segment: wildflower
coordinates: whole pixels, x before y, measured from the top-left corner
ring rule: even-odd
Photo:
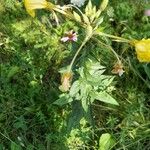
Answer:
[[[24,0],[24,4],[27,11],[32,17],[35,17],[35,9],[40,9],[47,8],[45,9],[49,10],[53,12],[56,11],[69,17],[71,16],[71,15],[70,11],[67,10],[71,8],[68,6],[62,6],[62,7],[58,5],[54,5],[53,3],[49,2],[48,2],[45,0]]]
[[[83,6],[86,0],[71,0],[71,3],[78,6],[79,8],[80,6],[81,8],[82,4]]]
[[[123,70],[123,66],[121,62],[119,61],[113,66],[113,70],[111,72],[114,74],[119,74],[117,75],[122,76],[125,71]]]
[[[73,41],[77,41],[77,33],[72,30],[70,31],[65,33],[66,35],[62,38],[61,39],[62,42]]]
[[[71,81],[72,79],[72,74],[73,76],[72,72],[66,72],[62,74],[61,81],[61,86],[59,88],[61,91],[65,92],[69,90]]]
[[[47,7],[48,6],[48,2],[45,0],[24,0],[24,4],[27,11],[32,17],[35,17],[35,9],[42,9]]]
[[[134,45],[136,50],[138,60],[141,62],[150,62],[150,39],[145,40],[145,39],[138,41],[134,41]]]
[[[144,16],[150,16],[150,9],[146,9],[148,10],[145,10],[144,14],[146,15]]]

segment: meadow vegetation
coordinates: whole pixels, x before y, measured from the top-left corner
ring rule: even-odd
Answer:
[[[145,0],[139,0],[135,1],[127,0],[110,0],[106,8],[104,1],[97,0],[85,1],[84,5],[78,8],[71,5],[67,8],[62,9],[56,8],[42,9],[36,10],[35,18],[33,12],[29,15],[27,12],[23,1],[11,0],[0,0],[0,7],[0,86],[0,150],[102,150],[150,150],[150,49],[149,45],[150,41],[146,43],[147,49],[147,54],[144,59],[138,56],[135,49],[137,41],[144,42],[142,39],[148,40],[150,37],[150,16],[144,15],[144,10],[150,7],[150,2]],[[63,6],[69,4],[69,1],[65,0],[60,1],[50,1],[54,4]],[[96,12],[101,8],[101,13],[96,17]],[[61,38],[70,36],[68,40]]]

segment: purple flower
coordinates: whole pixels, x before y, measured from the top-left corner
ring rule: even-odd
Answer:
[[[147,16],[150,16],[150,9],[146,9],[148,10],[145,10],[144,14]]]
[[[72,30],[70,31],[65,33],[65,36],[61,38],[62,43],[63,42],[72,41],[77,41],[77,33]]]

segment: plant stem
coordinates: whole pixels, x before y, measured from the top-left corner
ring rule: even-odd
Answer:
[[[120,37],[112,35],[105,33],[101,32],[99,33],[98,34],[98,35],[103,36],[109,37],[115,39],[119,40],[117,41],[119,42],[123,42],[130,43],[130,40]]]
[[[69,70],[69,73],[72,69],[72,67],[79,53],[83,47],[91,37],[92,36],[88,37],[86,36],[80,47],[79,47],[72,60],[69,66],[68,72]]]
[[[107,45],[99,40],[98,40],[95,38],[94,38],[97,42],[106,47],[110,50],[112,51],[112,52],[115,56],[119,63],[120,62],[119,55],[115,52],[116,51],[112,49],[114,48],[112,48],[108,45]]]

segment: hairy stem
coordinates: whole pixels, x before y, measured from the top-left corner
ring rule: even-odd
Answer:
[[[115,39],[119,42],[121,42],[130,43],[131,41],[127,39],[120,37],[112,35],[105,33],[101,32],[99,33],[95,33],[101,36],[109,37]]]
[[[68,72],[69,70],[69,73],[72,69],[72,67],[78,55],[82,49],[83,47],[91,37],[92,36],[88,37],[86,36],[80,47],[79,47],[72,60],[69,66]]]
[[[98,43],[106,47],[110,50],[112,51],[112,52],[115,56],[119,63],[120,61],[119,55],[115,52],[116,51],[112,49],[114,48],[112,48],[108,45],[104,43],[99,40],[98,40],[95,38],[94,38]]]

